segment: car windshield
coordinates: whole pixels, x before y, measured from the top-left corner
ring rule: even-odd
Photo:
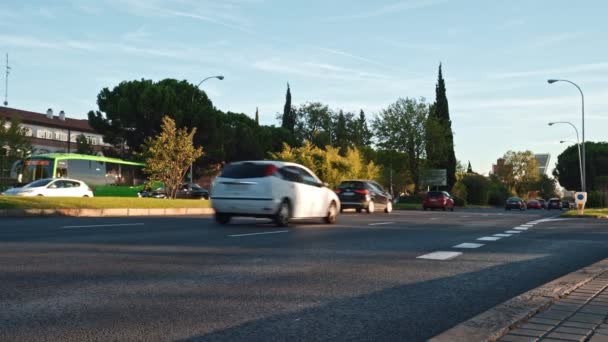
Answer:
[[[355,181],[344,181],[346,182],[342,182],[338,187],[338,189],[364,189],[365,187],[364,183],[363,182]]]
[[[35,181],[28,184],[23,187],[25,188],[29,188],[42,187],[47,185],[53,180],[51,179],[44,179],[36,181]]]

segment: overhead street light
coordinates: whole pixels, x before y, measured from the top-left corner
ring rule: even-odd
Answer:
[[[558,82],[565,82],[569,83],[573,85],[577,88],[581,95],[582,104],[581,109],[582,107],[582,153],[579,157],[581,165],[582,180],[581,189],[582,192],[586,192],[586,164],[585,159],[586,161],[585,154],[585,122],[584,115],[585,117],[584,102],[584,95],[582,89],[575,83],[571,81],[563,79],[548,79],[547,82],[551,84]]]
[[[549,122],[547,125],[552,126],[556,124],[566,124],[571,126],[575,130],[576,134],[576,143],[578,148],[579,162],[580,173],[581,183],[581,189],[584,189],[584,173],[582,164],[583,162],[581,156],[581,145],[579,141],[579,136],[578,131],[575,125],[570,122],[562,121],[558,121],[560,122]],[[560,143],[563,143],[567,141],[565,141],[560,141]]]
[[[219,80],[223,80],[225,76],[221,75],[216,75],[218,76],[212,76],[205,78],[199,82],[196,86],[196,88],[199,88],[201,84],[207,80],[215,78]],[[191,163],[190,168],[190,182],[192,185],[193,181],[193,163]],[[193,93],[191,101],[193,104],[194,100],[194,94]]]

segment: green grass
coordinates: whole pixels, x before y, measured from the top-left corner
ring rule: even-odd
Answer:
[[[397,203],[393,205],[394,210],[395,209],[404,210],[415,210],[420,209],[422,208],[422,204],[418,203]]]
[[[584,212],[582,216],[578,215],[578,211],[576,210],[570,210],[561,214],[561,217],[585,217],[608,218],[608,208],[604,208],[602,209],[585,209]]]
[[[0,196],[0,209],[92,209],[115,208],[139,208],[143,209],[154,208],[209,208],[211,203],[207,200],[194,200],[182,199],[172,200],[164,199],[121,197],[67,198],[31,197],[9,196]]]

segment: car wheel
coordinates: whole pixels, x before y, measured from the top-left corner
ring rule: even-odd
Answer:
[[[223,225],[230,223],[231,217],[229,214],[220,213],[216,213],[215,216],[215,221],[220,224]]]
[[[444,211],[446,211],[447,208],[445,207],[447,206],[443,206],[442,209]]]
[[[86,198],[90,197],[87,195],[82,196],[85,198]]]
[[[284,200],[279,207],[279,208],[274,218],[274,221],[276,225],[280,227],[284,227],[288,225],[289,223],[291,209],[288,201]]]
[[[42,194],[39,194],[35,196],[39,197],[44,197],[44,195]]]
[[[423,210],[426,211],[428,210],[428,208],[424,206],[423,205]]]
[[[360,208],[356,208],[356,212],[359,213],[363,212],[362,211],[362,209]]]
[[[385,213],[389,214],[391,213],[393,208],[392,207],[392,203],[389,201],[388,201],[385,208]]]
[[[329,207],[327,212],[327,216],[324,218],[324,222],[328,224],[335,224],[337,220],[337,208],[336,203],[332,201]]]
[[[370,214],[374,213],[375,209],[375,206],[373,201],[370,201],[368,204],[367,208],[366,209],[367,213]]]

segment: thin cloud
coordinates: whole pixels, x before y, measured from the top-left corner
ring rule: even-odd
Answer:
[[[253,63],[252,67],[259,70],[278,73],[299,75],[304,77],[311,78],[346,80],[358,81],[367,80],[386,80],[391,78],[387,76],[380,74],[351,69],[331,64],[312,62],[292,62],[274,58],[274,59],[259,60]]]
[[[570,73],[608,71],[608,62],[601,62],[597,63],[591,63],[566,66],[559,68],[541,69],[537,70],[504,72],[496,72],[487,74],[486,77],[493,79],[502,79],[519,78],[543,76],[550,77],[557,75],[568,74]]]
[[[34,48],[55,49],[60,47],[57,44],[34,37],[30,36],[18,35],[14,35],[0,34],[0,41],[5,45],[26,48]]]
[[[404,11],[420,9],[435,6],[446,2],[449,0],[403,0],[382,6],[366,11],[351,14],[334,16],[327,18],[328,20],[353,19],[361,19],[377,17],[402,12]]]
[[[360,56],[356,55],[340,50],[322,47],[314,47],[317,49],[324,52],[332,54],[346,57],[367,63],[379,66],[384,67],[385,65],[376,61]]]

